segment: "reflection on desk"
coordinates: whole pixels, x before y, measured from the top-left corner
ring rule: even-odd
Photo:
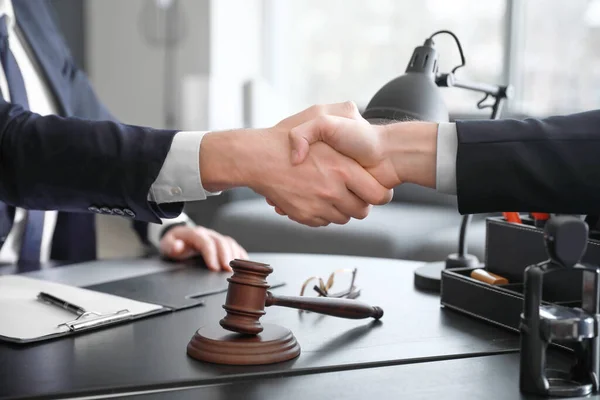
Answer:
[[[251,380],[150,394],[142,393],[127,398],[133,400],[191,400],[204,399],[287,400],[322,399],[332,400],[377,399],[393,399],[428,400],[432,399],[455,400],[475,399],[496,400],[522,400],[531,398],[520,393],[518,385],[519,367],[519,354],[509,354],[413,364],[362,369],[292,377],[276,377],[258,380]],[[564,368],[564,356],[558,355],[549,365]],[[600,396],[592,396],[585,399],[598,400]]]
[[[251,254],[252,260],[271,264],[275,272],[268,278],[288,283],[283,287],[274,290],[279,294],[298,295],[303,280],[312,275],[326,275],[335,269],[358,267],[357,283],[362,289],[361,300],[379,305],[386,311],[380,324],[359,320],[341,319],[272,306],[260,321],[278,324],[291,329],[300,344],[302,352],[299,358],[285,363],[263,366],[244,367],[222,366],[199,362],[186,356],[186,347],[195,330],[206,324],[217,324],[224,314],[225,293],[206,297],[206,306],[148,318],[129,324],[37,346],[21,348],[0,345],[0,398],[15,396],[53,396],[106,394],[127,390],[141,390],[227,382],[236,379],[299,374],[407,363],[518,351],[519,347],[518,335],[450,311],[441,311],[438,296],[417,292],[413,287],[412,273],[418,263],[384,259],[323,255]],[[50,381],[38,369],[30,367],[42,361],[54,371],[63,371],[58,379]],[[95,263],[79,266],[97,275]]]

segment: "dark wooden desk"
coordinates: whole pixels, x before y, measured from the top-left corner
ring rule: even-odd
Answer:
[[[496,400],[528,400],[534,397],[521,395],[518,388],[519,362],[519,354],[510,354],[392,366],[352,370],[301,376],[269,378],[206,386],[202,387],[151,394],[147,393],[126,397],[132,400],[191,400],[204,399],[287,400],[323,399],[332,400],[379,399],[395,399],[428,400],[432,399],[455,400],[475,399]],[[550,366],[558,366],[562,365],[559,359],[553,359]],[[597,400],[600,396],[591,396],[584,399]]]
[[[304,279],[315,274],[326,276],[334,269],[358,266],[357,284],[362,288],[361,300],[383,307],[385,314],[380,324],[374,324],[366,320],[346,320],[314,314],[299,314],[297,310],[271,307],[261,321],[275,323],[291,328],[302,348],[302,354],[295,360],[281,364],[256,367],[231,367],[201,363],[186,356],[187,343],[197,328],[205,324],[216,324],[223,315],[224,294],[207,297],[205,306],[150,318],[103,330],[31,346],[0,345],[0,398],[62,398],[78,395],[106,394],[118,392],[229,382],[233,379],[253,379],[271,376],[281,376],[420,362],[518,351],[518,335],[440,308],[438,296],[418,292],[413,287],[413,270],[418,263],[381,259],[317,255],[255,254],[253,260],[269,263],[276,269],[272,278],[285,281],[288,285],[274,290],[278,293],[296,295]],[[105,263],[84,265],[93,274]]]

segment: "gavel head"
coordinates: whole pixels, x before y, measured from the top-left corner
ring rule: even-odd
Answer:
[[[227,293],[226,302],[223,306],[227,313],[225,317],[220,320],[220,325],[225,329],[244,334],[256,335],[264,330],[259,320],[265,313],[264,309],[267,293],[269,286],[265,278],[274,271],[269,265],[250,261],[235,259],[229,263],[233,270],[233,275],[227,279],[229,283]]]

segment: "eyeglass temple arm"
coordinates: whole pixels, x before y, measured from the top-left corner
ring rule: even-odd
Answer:
[[[304,310],[337,317],[349,319],[362,319],[369,318],[380,319],[383,315],[383,311],[380,307],[372,306],[356,300],[333,298],[315,298],[284,296],[274,296],[271,292],[267,292],[265,304],[267,307],[272,306],[279,306]]]

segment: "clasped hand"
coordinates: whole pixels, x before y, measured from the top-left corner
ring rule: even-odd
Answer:
[[[397,178],[391,163],[384,158],[380,140],[374,129],[361,115],[353,102],[315,106],[282,121],[271,129],[270,140],[277,141],[282,148],[291,150],[282,153],[272,154],[272,158],[260,161],[264,169],[263,180],[250,187],[264,196],[280,215],[287,215],[291,220],[310,226],[325,226],[331,223],[346,224],[351,218],[362,219],[367,217],[373,205],[387,204],[391,199]],[[360,135],[345,137],[342,132],[350,127],[356,131],[360,131]]]

